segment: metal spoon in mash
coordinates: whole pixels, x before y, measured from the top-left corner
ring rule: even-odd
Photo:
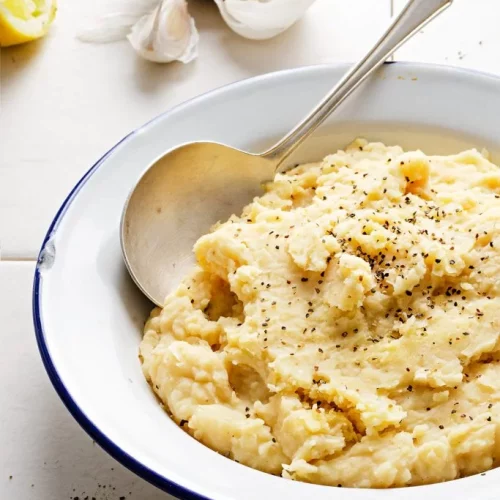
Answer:
[[[192,250],[194,242],[215,223],[241,211],[243,205],[261,192],[262,182],[270,180],[296,148],[371,74],[398,48],[430,21],[449,6],[453,0],[411,0],[368,54],[346,74],[305,119],[269,150],[259,154],[242,151],[223,144],[208,142],[195,142],[181,145],[169,151],[147,169],[132,191],[124,207],[121,223],[121,242],[124,259],[131,276],[143,293],[160,307],[168,292],[178,285],[192,264]]]

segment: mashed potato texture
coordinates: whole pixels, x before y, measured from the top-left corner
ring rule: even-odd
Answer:
[[[357,140],[346,149],[325,158],[321,163],[302,165],[277,177],[241,214],[217,225],[194,245],[198,266],[149,318],[139,352],[145,376],[174,419],[188,433],[212,449],[247,466],[291,479],[334,486],[384,488],[440,482],[485,471],[500,464],[500,170],[475,149],[452,156],[426,156],[421,151],[404,152],[401,148]]]

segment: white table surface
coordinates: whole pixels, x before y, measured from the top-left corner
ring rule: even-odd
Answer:
[[[0,365],[0,500],[127,499],[150,500],[171,498],[135,476],[107,455],[80,429],[58,399],[41,364],[34,337],[31,315],[31,288],[36,256],[43,236],[54,214],[71,187],[96,160],[126,133],[170,107],[194,96],[227,83],[271,71],[310,64],[350,61],[361,55],[389,21],[391,12],[403,6],[403,0],[318,0],[302,20],[282,36],[267,42],[251,42],[238,37],[227,29],[210,0],[188,0],[201,35],[200,58],[191,64],[154,65],[137,59],[126,42],[98,46],[80,43],[75,37],[84,16],[92,16],[106,9],[107,0],[61,0],[57,21],[46,40],[0,51],[0,239],[2,251],[0,266],[0,333],[2,341],[2,361]],[[396,54],[395,58],[457,65],[500,74],[500,33],[498,26],[500,7],[498,0],[455,0],[453,7]]]

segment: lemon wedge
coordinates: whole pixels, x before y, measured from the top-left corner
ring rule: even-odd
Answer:
[[[56,14],[56,0],[0,0],[0,47],[4,47],[18,44],[30,41],[44,36],[47,32]]]

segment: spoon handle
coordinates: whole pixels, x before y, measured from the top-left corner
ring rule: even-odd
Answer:
[[[282,139],[270,149],[261,155],[274,162],[277,169],[291,154],[344,100],[396,50],[408,40],[424,26],[451,5],[453,0],[409,0],[402,12],[397,16],[383,35],[376,44],[360,62],[355,65],[323,99],[308,116],[307,116],[292,130]]]

